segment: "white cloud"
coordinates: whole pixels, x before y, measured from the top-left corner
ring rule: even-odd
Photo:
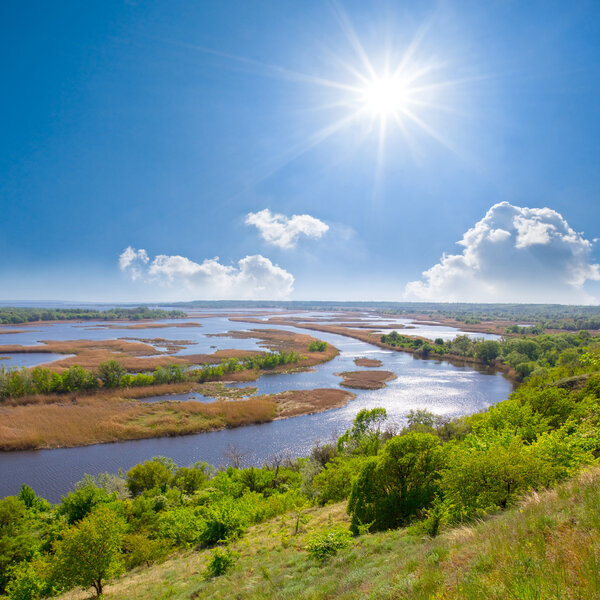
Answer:
[[[514,206],[505,201],[491,207],[483,219],[466,232],[459,244],[465,247],[462,254],[443,255],[439,263],[424,272],[422,280],[408,283],[405,292],[408,299],[440,301],[525,302],[584,304],[598,301],[582,289],[587,280],[600,280],[600,265],[591,263],[592,242],[573,230],[559,213],[549,208],[531,208]]]
[[[145,265],[149,261],[149,257],[144,249],[136,250],[130,246],[128,246],[119,257],[119,266],[121,270],[127,270],[134,281],[142,275]]]
[[[257,227],[263,239],[269,243],[287,249],[295,247],[299,237],[303,235],[307,237],[316,239],[320,238],[329,230],[329,226],[320,220],[307,214],[288,217],[282,214],[273,214],[268,208],[255,213],[249,213],[246,218],[245,223],[249,225],[253,225]]]
[[[119,265],[121,270],[129,274],[133,281],[142,277],[146,282],[155,283],[180,290],[186,296],[193,294],[196,299],[246,299],[250,300],[263,299],[283,299],[288,297],[293,290],[294,277],[287,271],[272,263],[269,259],[259,255],[248,256],[238,261],[237,266],[228,266],[220,263],[218,257],[204,260],[201,264],[182,256],[157,255],[151,262],[145,250],[136,250],[129,247],[119,256]]]

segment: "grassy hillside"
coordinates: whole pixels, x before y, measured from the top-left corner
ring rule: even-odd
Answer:
[[[259,599],[383,598],[430,599],[573,599],[600,597],[600,469],[594,468],[551,490],[529,496],[514,508],[473,525],[450,529],[431,539],[410,528],[360,536],[346,549],[322,563],[310,558],[304,548],[310,534],[348,523],[344,503],[307,510],[296,536],[296,513],[291,513],[254,527],[241,539],[230,546],[237,556],[234,566],[224,575],[206,581],[204,574],[211,550],[181,552],[160,565],[133,571],[105,589],[106,600],[140,600],[214,598]],[[63,600],[78,600],[90,597],[89,593],[72,592],[62,596]]]

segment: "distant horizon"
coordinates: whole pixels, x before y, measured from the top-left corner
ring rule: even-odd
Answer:
[[[375,300],[273,300],[240,300],[228,299],[226,300],[207,300],[175,301],[171,302],[161,301],[156,302],[152,301],[123,302],[119,301],[82,301],[60,300],[0,300],[0,307],[9,307],[53,308],[45,305],[101,306],[141,306],[145,305],[168,306],[186,306],[196,304],[202,304],[208,307],[215,305],[265,305],[265,307],[290,304],[291,305],[312,305],[387,305],[432,307],[437,305],[446,306],[473,306],[508,307],[512,306],[533,307],[570,307],[586,309],[600,308],[600,304],[572,304],[550,303],[500,302],[447,302],[425,301],[397,301]]]

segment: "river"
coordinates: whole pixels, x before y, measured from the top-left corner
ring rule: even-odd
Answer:
[[[340,356],[310,372],[262,376],[257,382],[236,385],[258,386],[260,393],[273,393],[291,389],[311,389],[321,387],[339,387],[340,378],[334,373],[358,369],[352,360],[362,356],[382,360],[382,369],[393,371],[398,377],[381,390],[353,390],[358,396],[344,407],[317,414],[226,430],[180,437],[140,440],[61,449],[0,453],[0,497],[17,493],[22,483],[32,486],[36,492],[54,503],[87,473],[116,472],[158,455],[168,456],[181,466],[203,461],[219,466],[227,464],[232,449],[243,456],[244,465],[261,465],[277,457],[294,457],[306,455],[317,442],[331,441],[349,427],[359,409],[381,406],[387,409],[390,423],[401,426],[409,410],[423,408],[438,414],[452,417],[481,411],[508,396],[513,386],[499,373],[466,365],[462,366],[431,359],[421,359],[407,353],[384,350],[358,340],[337,335],[287,327],[230,322],[226,317],[200,318],[203,328],[179,328],[124,330],[107,329],[96,324],[65,324],[37,327],[37,334],[4,334],[1,338],[16,337],[8,343],[32,344],[41,339],[110,339],[120,336],[163,338],[195,341],[180,351],[181,354],[211,351],[216,347],[256,348],[256,341],[207,336],[207,334],[258,327],[287,329],[311,334],[340,348]],[[463,332],[452,328],[431,326],[431,337],[452,337]],[[415,330],[408,329],[405,334],[414,334]]]

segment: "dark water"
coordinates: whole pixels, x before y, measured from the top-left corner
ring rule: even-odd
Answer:
[[[168,456],[183,466],[202,460],[218,466],[227,463],[228,448],[234,447],[243,453],[245,464],[262,465],[276,455],[294,457],[308,454],[317,441],[329,441],[339,436],[351,423],[357,412],[362,408],[385,407],[392,422],[402,425],[408,410],[424,408],[441,415],[456,416],[484,410],[492,404],[505,399],[511,390],[511,384],[498,373],[432,360],[419,359],[407,353],[386,351],[354,339],[319,332],[313,334],[340,348],[340,356],[328,363],[321,365],[313,372],[264,376],[256,382],[239,384],[257,386],[260,393],[273,393],[291,389],[312,389],[320,387],[338,387],[341,379],[334,373],[358,369],[352,359],[362,356],[381,360],[383,369],[393,371],[398,377],[381,390],[353,390],[358,396],[345,407],[318,414],[277,421],[271,423],[181,437],[153,439],[94,445],[80,448],[0,453],[0,497],[17,493],[22,483],[28,483],[41,495],[52,501],[58,501],[85,473],[116,472],[158,455]],[[207,338],[204,334],[260,326],[231,322],[223,317],[202,320],[204,328],[182,328],[130,330],[126,334],[138,337],[159,337],[197,340],[197,345],[188,347],[187,352],[199,352],[198,347],[209,347],[217,342],[219,347],[249,347],[255,340],[232,340],[228,338]],[[76,330],[95,336],[87,339],[109,339],[117,337],[119,330],[95,329],[87,325]],[[36,339],[78,339],[73,334],[73,325],[60,324],[51,332],[61,336]],[[450,328],[434,327],[436,336]],[[174,400],[173,396],[151,398],[153,400]]]

